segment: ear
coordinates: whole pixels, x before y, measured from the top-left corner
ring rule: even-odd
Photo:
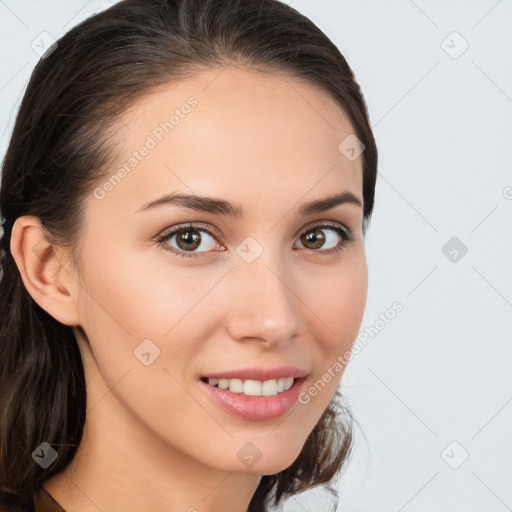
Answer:
[[[58,321],[66,325],[80,325],[77,304],[78,293],[80,285],[75,276],[75,269],[69,251],[61,247],[56,247],[51,244],[44,233],[40,219],[35,216],[22,216],[17,218],[12,227],[10,249],[21,275],[24,285],[36,303]]]

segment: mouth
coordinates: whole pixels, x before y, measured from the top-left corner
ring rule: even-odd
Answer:
[[[247,396],[275,396],[289,390],[294,384],[297,378],[291,377],[284,377],[277,379],[272,379],[263,381],[250,379],[241,379],[235,378],[231,379],[215,378],[202,377],[201,381],[213,387],[223,390],[228,390],[233,393],[240,394]]]
[[[297,405],[299,396],[304,385],[306,377],[284,377],[262,381],[250,379],[207,377],[203,377],[198,380],[200,387],[214,405],[231,414],[245,420],[254,421],[267,421],[282,416]]]

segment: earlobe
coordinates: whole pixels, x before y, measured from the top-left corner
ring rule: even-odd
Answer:
[[[20,273],[25,287],[35,302],[57,320],[66,325],[80,325],[77,304],[77,294],[78,284],[72,274],[72,269],[68,269],[63,261],[64,250],[51,244],[47,238],[39,218],[35,216],[21,216],[16,219],[12,229],[10,249]]]

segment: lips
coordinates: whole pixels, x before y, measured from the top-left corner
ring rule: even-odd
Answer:
[[[297,403],[299,395],[309,372],[303,368],[287,365],[271,368],[259,367],[248,367],[225,371],[213,371],[199,378],[198,384],[201,390],[212,400],[214,404],[230,414],[249,421],[268,421],[283,415],[292,409]],[[273,384],[268,381],[280,381],[277,394],[273,394],[273,390],[268,389]],[[224,386],[228,382],[233,385],[233,390],[220,388],[221,382]],[[256,381],[261,381],[262,395],[258,395],[257,385]],[[254,381],[249,383],[249,394],[245,394],[246,381]],[[240,392],[240,384],[243,384],[244,392]],[[288,383],[280,389],[284,380]]]
[[[288,412],[297,404],[299,395],[304,385],[306,378],[295,378],[293,384],[289,389],[277,394],[273,396],[248,396],[242,393],[234,393],[227,389],[225,390],[212,386],[200,379],[198,382],[201,389],[217,406],[234,416],[251,421],[267,421],[281,416]]]

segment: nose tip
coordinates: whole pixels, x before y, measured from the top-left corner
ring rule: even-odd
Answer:
[[[254,263],[242,271],[234,270],[233,283],[237,291],[232,294],[226,326],[231,338],[241,341],[255,339],[271,344],[287,342],[293,338],[299,326],[299,318],[297,308],[297,299],[288,283],[289,279],[285,274],[281,275],[272,269],[264,262],[259,262],[258,266]]]

